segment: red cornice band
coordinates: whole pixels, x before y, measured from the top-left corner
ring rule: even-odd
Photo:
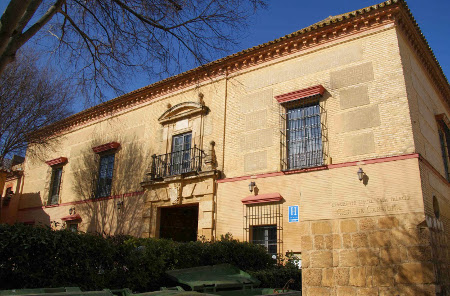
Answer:
[[[221,183],[233,182],[251,179],[265,178],[272,177],[301,173],[323,170],[339,168],[353,166],[358,166],[359,163],[370,164],[380,163],[394,161],[409,159],[414,158],[419,158],[419,153],[409,154],[403,155],[386,157],[371,159],[341,163],[309,168],[286,171],[273,172],[255,175],[251,175],[236,177],[228,178],[215,181]]]
[[[144,191],[140,191],[138,192],[134,192],[122,194],[106,197],[76,201],[63,203],[55,205],[43,206],[38,206],[18,209],[18,211],[24,211],[33,210],[44,209],[48,208],[65,206],[81,204],[89,203],[93,202],[97,202],[114,199],[121,198],[137,196],[144,194]]]

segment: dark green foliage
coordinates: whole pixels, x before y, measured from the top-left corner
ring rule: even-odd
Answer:
[[[248,273],[257,278],[261,281],[260,287],[267,288],[288,288],[292,290],[301,290],[301,270],[296,267],[288,266],[274,266],[267,269],[255,271],[249,271]],[[292,279],[290,283],[287,282]]]
[[[45,227],[32,227],[18,224],[12,226],[0,224],[0,289],[36,288],[43,287],[77,286],[85,290],[96,290],[106,288],[122,288],[127,287],[135,291],[145,291],[158,290],[162,286],[174,286],[165,274],[166,270],[224,263],[229,263],[247,271],[255,271],[258,278],[272,287],[271,281],[282,287],[291,274],[282,268],[271,268],[274,263],[263,247],[235,240],[229,235],[216,242],[201,242],[179,243],[163,239],[145,239],[126,236],[103,237],[98,235],[72,232],[67,230],[55,231]]]

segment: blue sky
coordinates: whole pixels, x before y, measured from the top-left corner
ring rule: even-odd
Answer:
[[[268,0],[269,4],[268,8],[259,12],[252,20],[243,35],[246,36],[230,53],[236,52],[270,41],[308,26],[325,18],[331,15],[336,15],[352,11],[382,2],[379,0],[327,0],[313,1],[291,0]],[[450,75],[450,28],[449,24],[450,10],[450,0],[408,0],[408,5],[447,77]],[[126,91],[131,91],[154,82],[156,82],[148,79],[141,79],[137,81],[123,81],[127,87]],[[5,0],[0,0],[0,12],[4,10],[9,1]],[[76,111],[80,111],[80,107],[76,107]]]

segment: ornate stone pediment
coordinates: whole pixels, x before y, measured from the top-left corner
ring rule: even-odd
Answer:
[[[205,114],[208,112],[208,108],[200,103],[196,102],[184,102],[171,107],[160,116],[158,120],[162,124],[179,120],[195,116],[201,114]]]

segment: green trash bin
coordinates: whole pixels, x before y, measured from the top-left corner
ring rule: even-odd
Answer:
[[[24,289],[0,290],[0,296],[12,295],[23,296],[45,296],[42,294],[51,294],[51,296],[115,296],[111,291],[107,289],[100,291],[88,291],[84,292],[78,287],[61,287],[57,288],[46,288]]]
[[[181,287],[178,286],[173,288],[164,288],[160,291],[140,293],[134,294],[131,290],[127,288],[121,289],[106,289],[99,291],[83,291],[78,287],[45,288],[29,289],[24,289],[6,290],[0,291],[0,296],[6,295],[29,296],[148,296],[164,296],[177,295],[186,296],[214,296],[214,295],[190,291],[186,291]],[[50,295],[42,295],[44,294],[52,294]]]
[[[172,279],[177,281],[182,284],[189,286],[192,291],[224,296],[269,295],[273,294],[290,295],[296,295],[301,296],[301,291],[287,290],[282,290],[270,288],[256,288],[260,285],[260,281],[249,274],[229,264],[218,264],[220,265],[207,266],[167,271],[167,273]]]

